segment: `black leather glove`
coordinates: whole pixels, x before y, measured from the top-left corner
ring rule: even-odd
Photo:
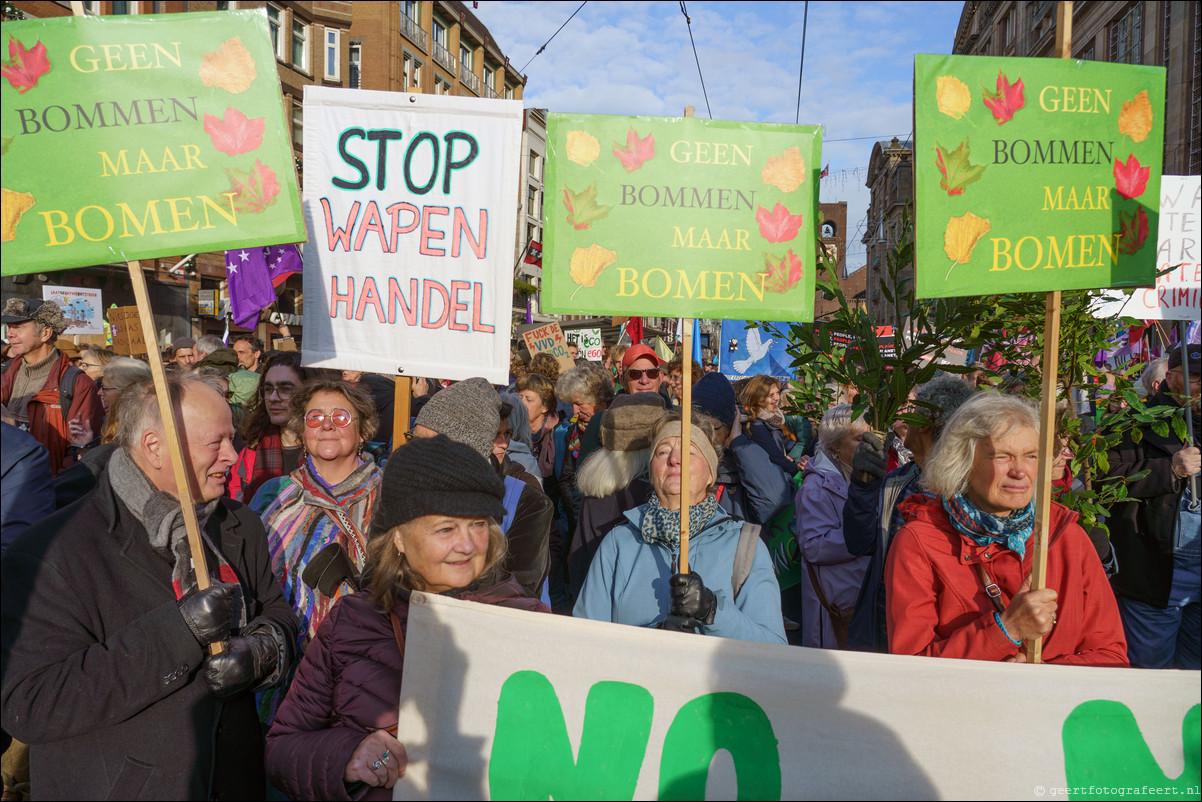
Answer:
[[[250,689],[260,681],[274,673],[279,656],[279,650],[274,637],[269,632],[261,631],[245,636],[235,637],[228,640],[222,653],[209,656],[203,663],[201,673],[203,680],[211,692],[220,698],[229,698]]]
[[[716,596],[704,585],[700,576],[693,571],[688,574],[675,573],[669,581],[672,604],[670,615],[694,619],[698,622],[708,625],[713,624],[717,605]]]
[[[875,479],[882,479],[887,473],[886,446],[882,439],[876,434],[872,432],[865,432],[853,455],[851,467],[854,475],[866,482]]]
[[[696,633],[702,622],[694,618],[669,614],[659,626],[660,629],[675,631]]]
[[[194,590],[178,602],[178,607],[185,622],[202,647],[214,642],[223,640],[229,636],[235,612],[235,606],[241,599],[240,584],[216,582],[203,590]]]

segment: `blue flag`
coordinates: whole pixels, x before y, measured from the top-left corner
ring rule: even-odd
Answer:
[[[276,298],[263,248],[249,248],[226,251],[227,282],[230,301],[231,316],[235,324],[245,328],[252,328],[257,324],[260,311],[274,302]]]

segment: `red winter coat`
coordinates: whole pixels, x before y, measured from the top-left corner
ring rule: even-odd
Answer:
[[[63,467],[74,463],[69,456],[70,443],[67,420],[79,419],[90,424],[93,432],[99,436],[105,415],[96,383],[81,371],[76,371],[71,396],[70,408],[65,414],[61,408],[59,386],[71,364],[65,353],[58,351],[58,358],[41,390],[31,398],[28,406],[29,432],[34,438],[47,447],[52,474],[57,475]],[[0,378],[0,402],[5,404],[9,402],[17,374],[24,362],[21,357],[13,358]]]
[[[372,731],[391,728],[394,733],[398,720],[403,660],[388,617],[379,612],[366,592],[340,598],[322,622],[305,655],[267,737],[266,766],[271,782],[293,800],[350,800],[343,774],[357,745]],[[527,597],[516,580],[511,577],[491,588],[450,591],[447,595],[464,600],[544,612],[550,611],[536,599]],[[354,799],[392,800],[392,790],[372,787]],[[398,598],[394,608],[404,633],[407,628],[408,598]]]
[[[984,563],[991,578],[1001,587],[1004,603],[1009,603],[1032,568],[1031,540],[1022,562],[1013,551],[996,545],[981,546],[955,531],[939,499],[913,495],[899,509],[910,522],[896,534],[888,555],[885,573],[889,646],[891,653],[995,661],[1017,654],[1019,650],[998,627],[994,615],[996,609],[983,588],[975,563]],[[1117,604],[1094,546],[1077,522],[1077,515],[1060,504],[1052,503],[1046,586],[1057,591],[1057,623],[1043,640],[1042,654],[1044,662],[1128,667],[1127,650]]]

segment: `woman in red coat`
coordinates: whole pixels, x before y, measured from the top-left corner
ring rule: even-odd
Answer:
[[[405,747],[396,738],[409,598],[412,591],[439,593],[470,601],[549,612],[539,601],[527,597],[514,578],[501,570],[506,542],[496,522],[504,516],[504,484],[476,450],[441,436],[415,439],[396,451],[385,466],[379,502],[372,519],[364,583],[370,590],[341,598],[319,626],[268,734],[266,763],[270,781],[291,799],[392,799],[391,789],[407,767]]]
[[[1039,411],[1025,399],[988,392],[968,400],[949,421],[927,461],[922,481],[930,496],[914,495],[899,509],[910,521],[896,536],[886,564],[888,638],[891,653],[1024,663],[1023,642],[1041,637],[1044,662],[1127,667],[1126,644],[1116,603],[1098,555],[1073,512],[1053,501],[1051,508],[1046,587],[1030,590],[1035,487],[1038,463]]]

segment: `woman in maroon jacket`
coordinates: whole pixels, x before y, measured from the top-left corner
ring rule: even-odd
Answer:
[[[392,799],[391,789],[408,764],[404,746],[395,739],[410,592],[441,593],[465,600],[549,612],[539,601],[527,597],[518,583],[500,569],[506,545],[497,523],[503,516],[504,484],[476,450],[441,436],[414,440],[396,451],[385,466],[379,502],[372,520],[364,584],[370,590],[340,598],[317,630],[267,737],[267,770],[272,783],[292,799]]]

